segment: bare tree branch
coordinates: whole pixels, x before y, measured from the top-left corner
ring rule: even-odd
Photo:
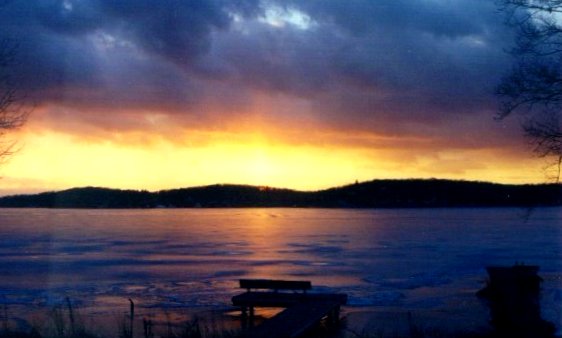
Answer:
[[[517,111],[522,111],[527,120],[523,123],[523,131],[531,140],[537,155],[551,160],[552,165],[556,167],[556,181],[560,180],[560,167],[562,163],[562,138],[560,120],[560,113],[562,109],[562,0],[500,0],[500,7],[507,15],[507,24],[517,29],[516,45],[511,52],[517,60],[516,64],[508,75],[504,77],[496,89],[496,93],[501,99],[500,108],[497,118],[502,119]]]
[[[7,133],[14,131],[20,128],[24,125],[28,118],[30,111],[24,104],[25,98],[18,93],[17,87],[12,79],[12,68],[15,62],[15,57],[17,48],[16,44],[8,40],[0,41],[0,164],[4,163],[7,158],[17,150],[15,142],[5,139]]]

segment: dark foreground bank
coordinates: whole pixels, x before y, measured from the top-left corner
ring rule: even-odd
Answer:
[[[204,312],[181,321],[174,321],[169,314],[162,314],[159,319],[149,318],[133,315],[133,322],[129,312],[103,323],[93,321],[80,315],[80,309],[60,307],[53,309],[42,318],[28,321],[29,325],[21,328],[12,323],[3,323],[0,333],[1,338],[15,337],[26,338],[168,338],[244,338],[244,331],[234,325],[232,319],[226,316],[218,317],[216,313]],[[424,317],[411,316],[407,313],[396,313],[373,311],[364,311],[347,314],[337,326],[329,325],[324,322],[305,334],[302,338],[318,338],[323,337],[346,338],[444,338],[448,337],[469,338],[502,338],[491,330],[477,328],[473,330],[461,329],[441,328],[424,323]]]
[[[159,319],[142,317],[135,314],[131,326],[130,313],[112,318],[102,323],[80,316],[80,309],[70,309],[63,307],[53,309],[40,320],[36,318],[29,320],[30,325],[21,328],[12,323],[2,324],[0,331],[0,338],[165,338],[244,338],[244,333],[235,323],[238,318],[232,318],[223,313],[203,311],[184,320],[174,321],[169,313],[162,313]],[[302,338],[458,338],[505,338],[509,337],[488,327],[462,328],[456,329],[445,323],[440,327],[426,315],[420,315],[403,312],[384,312],[373,310],[365,310],[345,314],[342,321],[336,326],[323,323],[306,333]]]
[[[489,323],[484,326],[472,327],[460,318],[442,317],[437,321],[431,319],[431,315],[440,315],[433,312],[421,313],[363,310],[347,312],[341,321],[327,318],[299,333],[299,338],[326,337],[347,338],[351,337],[368,338],[382,337],[405,338],[453,337],[462,338],[558,338],[555,334],[555,325],[541,318],[539,301],[542,278],[537,274],[539,267],[516,264],[510,267],[498,266],[491,266],[487,268],[489,276],[485,287],[474,295],[487,301],[489,309]],[[108,337],[131,338],[137,337],[150,338],[158,337],[167,338],[221,338],[225,337],[248,338],[245,334],[252,333],[251,337],[262,337],[255,328],[265,326],[279,314],[280,309],[257,312],[249,324],[246,317],[238,307],[224,310],[201,311],[185,315],[172,314],[165,310],[163,314],[148,313],[136,310],[134,300],[128,299],[128,311],[122,312],[114,318],[114,328],[106,323],[93,322],[80,315],[68,297],[65,301],[39,317],[29,319],[10,317],[7,305],[3,305],[2,327],[0,331],[0,337],[45,338],[57,337],[66,338],[103,338]],[[265,308],[259,305],[256,310]]]

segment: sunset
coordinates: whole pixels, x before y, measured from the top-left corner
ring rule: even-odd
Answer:
[[[545,181],[545,160],[534,158],[529,140],[524,138],[518,117],[497,121],[499,102],[493,91],[512,64],[506,51],[513,43],[513,33],[493,3],[484,0],[474,3],[423,2],[415,6],[389,3],[323,6],[315,2],[285,4],[244,2],[227,5],[173,2],[168,4],[68,1],[9,3],[3,9],[3,35],[18,45],[12,77],[31,112],[27,125],[9,138],[18,142],[18,153],[0,168],[3,194],[57,190],[86,185],[118,188],[154,190],[219,183],[253,184],[312,190],[378,178],[442,178],[514,183],[536,183]]]
[[[395,137],[362,132],[326,131],[300,129],[282,130],[245,127],[245,131],[224,129],[215,131],[197,130],[185,130],[172,123],[160,126],[170,130],[172,135],[161,134],[156,131],[140,131],[92,132],[84,136],[62,131],[34,128],[35,122],[31,120],[23,133],[18,135],[20,149],[3,168],[3,189],[5,193],[32,192],[64,189],[79,186],[100,186],[125,189],[141,189],[156,190],[221,183],[231,183],[274,186],[303,190],[314,190],[378,178],[443,178],[490,181],[505,183],[538,183],[546,179],[541,167],[546,161],[534,158],[527,152],[491,146],[452,148],[437,145],[434,139],[413,136]],[[40,113],[34,112],[32,119]]]
[[[562,338],[562,186],[560,182],[562,163],[562,0],[0,0],[0,338],[501,338]]]

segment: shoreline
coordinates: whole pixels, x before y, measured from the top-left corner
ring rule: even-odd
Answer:
[[[488,310],[478,315],[464,313],[460,308],[455,311],[432,310],[426,309],[408,310],[399,308],[359,307],[343,306],[341,314],[341,323],[335,327],[321,327],[324,333],[330,332],[330,337],[344,338],[361,337],[389,337],[400,338],[423,337],[460,337],[483,338],[497,337],[491,324]],[[67,333],[77,331],[84,332],[78,337],[96,337],[101,338],[124,337],[123,330],[129,326],[131,313],[125,298],[122,305],[103,312],[96,312],[89,308],[74,307],[66,305],[39,309],[22,314],[22,318],[16,318],[10,314],[9,320],[0,320],[0,337],[77,337]],[[193,336],[181,336],[180,332],[196,329],[206,332],[202,337],[236,337],[241,331],[240,309],[232,306],[225,305],[209,307],[155,308],[135,307],[133,319],[134,337],[146,337],[146,326],[148,322],[154,335],[148,336],[165,338]],[[281,308],[257,308],[255,326],[283,310]],[[553,337],[561,337],[562,333],[559,327]],[[57,331],[67,332],[61,336]]]
[[[370,337],[374,334],[378,337],[410,337],[413,329],[449,335],[461,334],[488,334],[492,329],[488,322],[477,319],[455,318],[443,311],[427,310],[410,311],[397,309],[384,309],[373,307],[357,307],[343,306],[341,316],[341,323],[337,328],[337,337],[353,337],[359,335]],[[28,313],[29,318],[10,317],[4,328],[8,327],[10,332],[38,332],[43,336],[51,336],[47,333],[57,331],[57,325],[63,324],[68,331],[72,321],[80,328],[98,337],[118,337],[123,327],[127,326],[130,313],[124,300],[123,306],[103,313],[95,312],[91,309],[78,307],[74,308],[62,305],[50,308],[36,309]],[[135,336],[143,337],[143,327],[149,320],[155,333],[164,333],[168,331],[183,330],[189,326],[197,325],[209,332],[237,332],[241,330],[240,312],[238,308],[226,305],[219,307],[192,307],[169,309],[137,307],[134,311],[134,326]],[[277,314],[283,309],[257,308],[256,313],[256,325]]]

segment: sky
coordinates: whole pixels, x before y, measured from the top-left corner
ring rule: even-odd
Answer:
[[[543,161],[534,157],[520,127],[521,116],[495,121],[499,103],[493,89],[513,66],[513,58],[506,52],[514,45],[514,33],[493,0],[262,0],[1,0],[0,5],[0,38],[16,46],[15,61],[9,67],[10,78],[32,111],[23,129],[7,137],[17,142],[19,151],[0,167],[0,195],[92,186],[154,190],[222,183],[247,184],[313,190],[379,178],[443,178],[514,183],[544,182]]]

